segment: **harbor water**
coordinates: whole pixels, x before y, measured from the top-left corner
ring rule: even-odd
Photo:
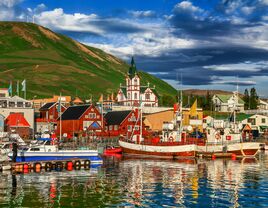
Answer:
[[[0,207],[218,207],[268,207],[268,154],[262,153],[255,159],[246,158],[233,160],[229,159],[198,159],[162,160],[151,160],[113,157],[105,158],[102,166],[92,168],[89,170],[65,171],[58,172],[54,171],[48,172],[20,174],[12,174],[9,172],[4,172],[0,174]]]

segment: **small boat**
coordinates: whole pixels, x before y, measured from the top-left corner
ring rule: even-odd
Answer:
[[[55,160],[75,159],[76,158],[83,159],[87,159],[91,161],[91,164],[102,164],[103,162],[102,158],[98,155],[98,151],[96,150],[81,150],[77,149],[65,150],[59,149],[58,145],[52,144],[52,139],[50,138],[39,138],[35,144],[31,144],[29,148],[25,148],[22,150],[18,150],[16,161],[18,162],[33,161]],[[11,158],[12,158],[13,154],[12,152],[7,155]]]
[[[121,147],[117,147],[109,146],[111,147],[107,147],[104,151],[105,156],[106,155],[111,154],[121,154],[122,152],[122,148]]]

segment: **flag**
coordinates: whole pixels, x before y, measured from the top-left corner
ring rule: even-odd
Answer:
[[[12,96],[12,81],[10,81],[10,84],[8,90],[9,96]]]
[[[26,80],[24,79],[21,84],[22,86],[21,92],[22,91],[24,91],[25,93],[26,89]]]
[[[17,81],[17,90],[16,88],[17,92],[17,96],[19,96],[19,81]]]
[[[191,117],[193,117],[197,116],[197,98],[191,107],[190,109],[190,113],[189,111]]]

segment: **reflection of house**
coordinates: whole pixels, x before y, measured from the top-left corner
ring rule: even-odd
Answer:
[[[140,122],[138,119],[138,110],[133,111],[129,110],[127,111],[115,111],[106,113],[104,117],[105,127],[105,132],[103,132],[103,135],[108,136],[115,136],[126,135],[129,137],[134,134],[138,134],[140,129]]]
[[[260,99],[259,101],[258,108],[260,110],[268,110],[268,102],[265,100]]]
[[[61,120],[61,126],[63,136],[70,136],[74,134],[79,134],[84,132],[93,130],[96,131],[101,131],[102,121],[101,115],[97,108],[93,105],[79,105],[77,106],[71,106],[67,109],[66,109],[62,115]],[[58,119],[57,126],[57,133],[59,136],[60,132],[60,119]]]
[[[39,110],[40,114],[38,118],[35,119],[36,123],[36,131],[41,132],[43,132],[47,130],[51,131],[55,130],[55,129],[59,115],[58,110],[59,112],[59,103],[57,102],[50,102],[52,103],[47,103],[42,106]],[[66,109],[67,108],[63,105],[61,105],[61,112],[64,112]]]
[[[7,117],[5,123],[7,133],[8,132],[13,132],[13,131],[17,133],[23,138],[29,138],[32,133],[30,127],[30,125],[24,117],[23,114],[19,113],[14,113],[12,114],[11,114]]]
[[[213,104],[215,108],[214,110],[218,112],[232,112],[235,110],[242,112],[244,112],[244,101],[238,96],[234,93],[234,94],[227,95],[215,94],[212,99]],[[237,109],[234,109],[235,108]]]
[[[126,78],[126,86],[121,85],[116,98],[119,105],[130,106],[139,106],[141,101],[143,105],[144,106],[158,107],[158,97],[155,88],[151,88],[149,84],[149,82],[147,86],[141,86],[141,81],[136,68],[134,61],[132,57],[131,66],[129,69],[128,75]]]
[[[171,122],[174,118],[174,113],[173,109],[165,111],[150,114],[144,115],[144,121],[143,121],[145,126],[149,128],[150,130],[155,131],[162,131],[163,129],[163,124],[166,122]]]
[[[0,114],[4,116],[6,118],[11,114],[16,113],[21,113],[30,125],[30,127],[33,131],[34,127],[34,110],[32,106],[32,103],[29,101],[17,96],[12,96],[14,97],[0,97]]]

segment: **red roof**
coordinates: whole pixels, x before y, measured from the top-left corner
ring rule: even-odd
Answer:
[[[28,122],[21,113],[12,113],[14,114],[10,114],[6,119],[6,125],[10,127],[30,127],[30,124]]]

